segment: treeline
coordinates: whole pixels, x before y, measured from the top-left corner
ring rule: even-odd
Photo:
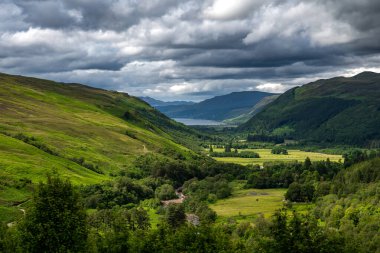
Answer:
[[[307,157],[304,163],[295,162],[293,163],[266,163],[263,170],[256,166],[250,167],[253,171],[248,177],[246,188],[258,188],[262,189],[269,188],[288,188],[290,184],[296,181],[301,183],[314,181],[318,181],[324,179],[332,179],[337,172],[343,168],[342,163],[331,162],[331,160],[312,162]]]
[[[215,157],[232,157],[249,158],[260,158],[260,156],[258,153],[251,151],[245,151],[237,152],[237,149],[236,152],[212,152],[211,151],[210,156]]]
[[[267,135],[253,134],[249,134],[246,139],[249,142],[271,142],[277,144],[284,143],[284,138],[279,136],[271,135]]]
[[[134,176],[136,178],[144,178],[148,177],[159,178],[170,181],[174,187],[180,187],[184,182],[193,178],[203,179],[203,178],[215,176],[219,174],[222,174],[231,179],[245,179],[249,172],[249,168],[236,164],[216,162],[216,161],[208,157],[195,157],[191,160],[176,160],[161,156],[152,154],[149,154],[138,157],[133,165],[136,169]]]

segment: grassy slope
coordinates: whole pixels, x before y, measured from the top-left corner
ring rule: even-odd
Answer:
[[[349,78],[339,77],[325,80],[321,80],[292,89],[285,93],[245,124],[240,127],[240,131],[248,131],[260,133],[270,133],[277,129],[291,129],[287,134],[292,137],[320,142],[344,143],[349,144],[368,144],[372,141],[380,141],[380,133],[379,129],[380,125],[380,74],[365,72],[354,77]]]
[[[252,107],[249,112],[246,112],[236,117],[230,118],[224,120],[222,121],[228,124],[238,125],[242,124],[246,122],[250,119],[255,115],[261,111],[272,102],[280,96],[278,95],[271,95],[273,96],[269,96],[265,97]]]
[[[215,157],[216,160],[224,162],[236,163],[244,165],[251,164],[257,164],[262,165],[266,162],[272,162],[281,161],[285,162],[296,161],[302,162],[308,157],[313,161],[317,161],[326,160],[328,157],[332,161],[338,162],[339,160],[343,161],[342,156],[338,155],[325,154],[313,152],[307,152],[299,150],[288,150],[289,155],[282,155],[272,154],[270,149],[245,149],[243,150],[238,150],[239,152],[244,151],[253,151],[259,154],[261,158],[250,158],[228,157]],[[214,148],[214,152],[222,152],[225,150],[218,148]]]
[[[148,152],[159,152],[164,149],[170,149],[188,156],[192,151],[174,142],[179,136],[183,136],[187,128],[169,119],[142,101],[127,94],[107,91],[76,84],[62,84],[45,80],[1,74],[0,79],[0,205],[23,200],[31,194],[12,188],[20,179],[25,178],[31,179],[34,183],[40,181],[48,171],[55,170],[62,175],[70,178],[75,184],[89,184],[110,179],[109,174],[130,168],[132,161],[138,156]],[[19,133],[35,138],[37,142],[42,144],[59,155],[50,155],[44,151],[13,137]],[[104,174],[99,174],[72,161],[70,159],[84,157],[86,163],[96,164]],[[122,116],[127,112],[127,120]]]

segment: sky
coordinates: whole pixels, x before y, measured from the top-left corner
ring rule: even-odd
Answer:
[[[253,90],[281,93],[292,87],[301,85],[317,79],[339,76],[351,76],[366,70],[380,72],[380,1],[374,0],[193,0],[186,1],[170,0],[0,0],[0,72],[45,78],[63,82],[75,82],[106,89],[121,91],[138,96],[149,96],[166,101],[179,100],[199,101],[217,95],[226,94],[234,91]]]

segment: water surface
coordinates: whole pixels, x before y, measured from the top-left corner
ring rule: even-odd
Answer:
[[[203,126],[212,125],[210,126],[224,125],[224,123],[222,122],[210,120],[200,119],[182,118],[174,118],[174,120],[189,126]]]

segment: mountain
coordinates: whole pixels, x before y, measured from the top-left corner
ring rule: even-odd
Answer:
[[[185,105],[189,105],[194,104],[194,102],[188,101],[171,101],[167,102],[155,99],[151,97],[138,97],[142,100],[146,102],[153,107],[155,107],[170,106]]]
[[[170,106],[156,107],[162,112],[172,118],[185,118],[202,119],[222,121],[223,120],[236,117],[245,113],[249,113],[256,104],[266,97],[274,95],[270,93],[254,91],[245,91],[241,92],[234,92],[226,95],[218,96],[211,98],[195,104],[190,105],[174,106]]]
[[[224,120],[225,123],[229,124],[238,125],[242,124],[246,122],[250,119],[255,115],[261,111],[268,105],[274,101],[280,96],[278,95],[271,95],[273,96],[269,96],[265,97],[252,107],[250,111],[246,113],[244,113],[234,118],[232,118]]]
[[[94,88],[79,84],[67,84],[27,77],[0,74],[0,205],[10,201],[24,199],[30,192],[17,191],[17,186],[26,180],[37,183],[45,177],[46,173],[55,170],[62,176],[68,178],[76,184],[86,184],[99,182],[110,179],[115,175],[126,172],[137,157],[146,153],[179,154],[185,159],[195,154],[178,142],[188,142],[195,131],[170,119],[138,98],[122,93]]]
[[[375,146],[379,146],[380,140],[380,74],[369,72],[364,72],[353,77],[348,78],[344,77],[339,77],[317,81],[298,87],[292,89],[283,94],[268,106],[261,112],[254,116],[246,123],[239,127],[239,131],[249,131],[253,133],[276,135],[301,140],[320,142],[364,145]]]

